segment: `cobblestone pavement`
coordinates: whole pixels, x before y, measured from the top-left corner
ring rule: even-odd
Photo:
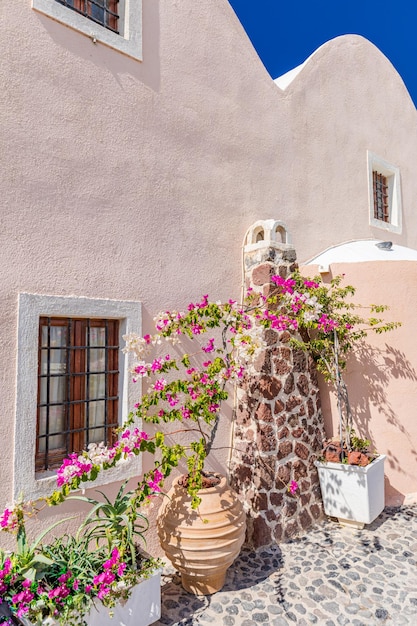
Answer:
[[[255,551],[245,548],[228,571],[225,585],[221,591],[208,597],[194,596],[182,590],[178,574],[167,568],[163,576],[162,599],[162,617],[154,626],[267,626],[308,626],[312,625],[329,626],[417,625],[417,505],[412,507],[388,508],[370,525],[361,530],[340,527],[337,522],[326,520],[308,531],[304,536],[286,543]]]

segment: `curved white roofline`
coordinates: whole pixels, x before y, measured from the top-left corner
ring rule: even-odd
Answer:
[[[312,58],[322,51],[322,49],[333,45],[333,42],[337,42],[344,39],[350,39],[354,38],[358,40],[363,40],[378,50],[381,55],[385,57],[388,62],[392,65],[391,61],[385,56],[379,48],[364,36],[356,34],[346,34],[338,35],[325,42],[312,52],[303,63],[290,70],[282,75],[275,78],[274,83],[283,91],[290,85]],[[395,71],[398,72],[394,66],[392,66]]]
[[[280,89],[285,90],[293,81],[298,75],[308,62],[325,46],[333,39],[331,39],[320,46],[310,55],[307,58],[303,63],[299,65],[280,76],[274,79],[274,82]]]
[[[303,265],[319,265],[322,271],[327,271],[330,265],[336,263],[351,263],[371,261],[417,261],[417,250],[413,249],[393,243],[391,249],[382,249],[377,246],[378,243],[382,243],[382,240],[373,239],[369,240],[358,240],[346,242],[329,248],[323,252],[302,264]]]
[[[306,61],[289,71],[282,75],[274,79],[274,83],[284,91],[292,82],[295,78],[300,72],[306,64],[310,57]]]

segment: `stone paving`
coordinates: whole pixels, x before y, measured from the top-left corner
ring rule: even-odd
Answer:
[[[164,571],[162,593],[162,617],[154,626],[267,626],[308,626],[312,625],[329,626],[417,625],[417,506],[396,508],[386,508],[379,518],[362,530],[341,527],[336,521],[327,520],[319,523],[299,538],[286,543],[255,551],[245,548],[228,572],[224,589],[208,597],[194,596],[182,590],[178,573],[168,568]]]

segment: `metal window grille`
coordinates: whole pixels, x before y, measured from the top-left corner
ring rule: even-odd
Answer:
[[[66,7],[70,8],[104,27],[118,34],[118,22],[119,18],[118,11],[118,6],[119,0],[55,0]]]
[[[42,317],[40,321],[39,334],[37,426],[36,471],[56,468],[68,454],[82,450],[90,443],[103,441],[107,445],[114,441],[114,430],[118,425],[118,380],[119,324],[117,320],[80,319]]]
[[[374,209],[374,218],[386,222],[390,222],[389,209],[388,179],[388,178],[382,174],[375,171],[373,171],[373,187]]]

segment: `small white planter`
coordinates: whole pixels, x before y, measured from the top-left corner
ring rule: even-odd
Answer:
[[[96,608],[92,608],[87,619],[88,626],[148,626],[158,620],[161,615],[161,570],[156,570],[149,578],[144,580],[134,587],[129,598],[123,605],[119,603],[112,610],[114,616],[109,617],[109,609],[100,604],[96,604]]]
[[[119,603],[112,609],[113,617],[109,616],[109,609],[103,606],[100,601],[96,602],[96,608],[92,608],[89,615],[85,619],[89,626],[148,626],[158,620],[161,615],[161,570],[159,569],[154,571],[149,578],[142,581],[134,587],[128,599],[124,604]],[[50,617],[42,621],[43,626],[57,626],[58,623]],[[22,618],[22,623],[26,626],[31,626],[31,623]]]
[[[385,501],[384,486],[384,467],[385,455],[380,455],[367,466],[363,467],[331,462],[315,462],[318,471],[324,508],[326,515],[339,518],[342,523],[346,521],[361,524],[368,524],[375,520],[384,508]]]

